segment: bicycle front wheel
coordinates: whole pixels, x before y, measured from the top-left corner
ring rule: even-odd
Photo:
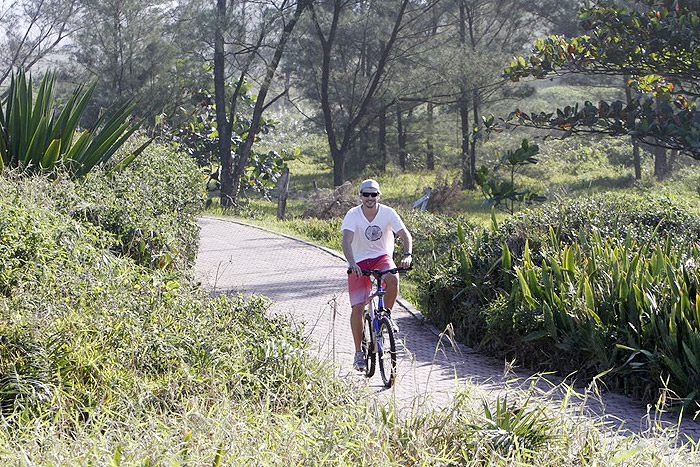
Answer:
[[[363,321],[363,329],[362,350],[365,361],[366,368],[365,371],[365,376],[369,378],[374,375],[375,371],[376,357],[374,334],[372,331],[372,323],[369,315],[365,314]]]
[[[389,319],[384,317],[380,320],[379,329],[379,335],[378,337],[381,349],[379,356],[379,367],[381,376],[384,384],[387,388],[391,387],[394,383],[396,375],[396,361],[397,357],[395,337]]]

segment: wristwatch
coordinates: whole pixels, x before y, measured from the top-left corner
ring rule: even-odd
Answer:
[[[412,253],[408,252],[404,252],[403,256],[405,257],[408,256],[412,256]]]

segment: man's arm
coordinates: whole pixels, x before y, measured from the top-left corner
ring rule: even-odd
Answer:
[[[412,241],[412,237],[410,233],[407,229],[402,229],[396,233],[401,238],[403,246],[403,255],[401,260],[400,267],[407,268],[411,265],[412,261],[412,247],[413,249]]]
[[[343,230],[342,248],[345,257],[348,262],[348,266],[352,271],[358,278],[361,274],[361,268],[357,265],[355,261],[354,256],[352,249],[352,243],[354,236],[354,232],[347,230]]]

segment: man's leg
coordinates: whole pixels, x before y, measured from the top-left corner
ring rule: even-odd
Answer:
[[[394,274],[388,274],[383,278],[386,283],[386,294],[384,298],[384,304],[387,309],[392,309],[398,295],[399,285],[399,280],[398,275]]]
[[[352,306],[351,320],[351,328],[355,346],[355,351],[361,351],[361,347],[363,330],[363,317],[364,305],[363,303],[356,305]]]
[[[370,279],[364,276],[357,277],[352,274],[348,276],[348,287],[352,309],[351,313],[350,322],[354,342],[355,352],[353,360],[353,368],[359,371],[366,371],[366,366],[363,354],[361,351],[363,328],[363,316],[364,308],[369,296],[371,285]]]
[[[384,280],[386,284],[386,294],[384,299],[385,309],[392,310],[398,295],[399,283],[399,279],[397,274],[393,274],[385,276]],[[391,326],[395,334],[399,333],[399,329],[394,319],[390,316],[390,320]]]

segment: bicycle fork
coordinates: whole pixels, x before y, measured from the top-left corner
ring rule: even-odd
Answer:
[[[381,338],[380,329],[380,318],[379,314],[384,308],[383,298],[386,293],[383,289],[380,282],[377,287],[377,291],[375,293],[378,299],[377,303],[378,305],[376,310],[372,310],[372,325],[374,329],[375,339],[375,352],[379,355],[383,355],[383,350],[381,345],[380,336]]]

